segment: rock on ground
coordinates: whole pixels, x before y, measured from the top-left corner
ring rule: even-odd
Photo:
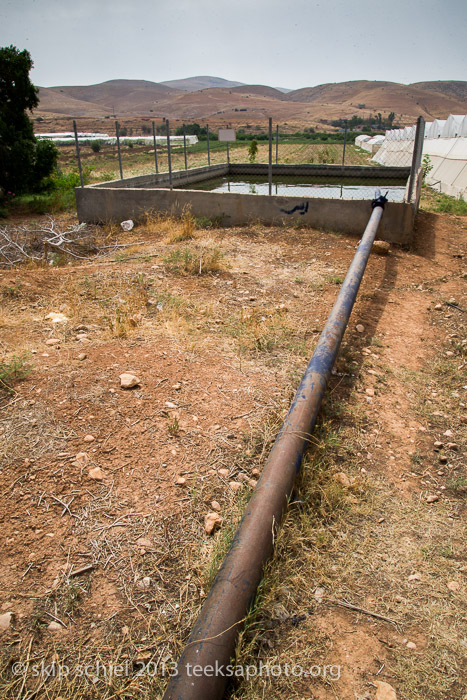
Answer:
[[[206,533],[210,535],[214,533],[218,529],[219,529],[223,521],[222,517],[216,512],[210,512],[205,515],[204,521],[204,525]]]
[[[130,389],[140,384],[140,379],[136,376],[130,373],[124,373],[120,375],[120,384],[121,388],[126,389]]]

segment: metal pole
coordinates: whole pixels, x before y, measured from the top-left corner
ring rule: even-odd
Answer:
[[[210,160],[210,146],[209,131],[209,127],[210,126],[206,125],[207,133],[207,145],[208,161],[208,165],[209,167],[211,163]]]
[[[230,164],[229,147],[229,143],[227,140],[227,164]]]
[[[183,125],[183,129],[184,149],[184,154],[185,166],[185,170],[189,169],[188,168],[187,161],[187,153],[186,134],[186,128],[184,123]]]
[[[269,118],[269,150],[268,173],[269,195],[272,195],[272,118]]]
[[[262,576],[264,566],[272,552],[276,534],[301,465],[303,455],[309,444],[323,396],[359,289],[386,200],[378,191],[379,197],[372,202],[373,211],[334,306],[330,314],[288,413],[281,428],[258,483],[247,506],[228,553],[217,575],[177,666],[177,674],[170,680],[162,700],[217,700],[222,696],[227,680],[226,674],[211,672],[213,668],[225,669],[231,660],[239,632]],[[194,674],[194,667],[202,670]]]
[[[82,170],[80,155],[79,143],[77,129],[76,121],[74,119],[73,121],[73,130],[74,128],[75,141],[77,157],[78,165],[80,180],[81,187],[84,187],[84,184]]]
[[[119,129],[119,125],[118,121],[115,122],[116,130],[117,145],[118,151],[119,166],[120,172],[120,178],[123,179],[122,162],[121,156],[120,141]]]
[[[156,132],[155,127],[155,123],[154,121],[152,122],[153,134],[154,152],[155,162],[155,166],[156,174],[158,174],[158,162],[157,149]]]
[[[279,126],[277,123],[276,130],[276,164],[278,164],[278,154],[279,136]]]
[[[344,139],[343,152],[342,163],[343,167],[345,163],[346,141],[347,137],[347,132],[348,124],[346,119],[345,121],[345,126]]]
[[[425,119],[420,115],[417,121],[416,132],[414,140],[414,147],[408,188],[407,201],[411,202],[418,171],[421,165],[425,128]]]
[[[168,154],[168,162],[169,176],[169,180],[170,188],[172,188],[172,174],[171,155],[170,134],[169,120],[167,118],[166,121],[167,142]]]

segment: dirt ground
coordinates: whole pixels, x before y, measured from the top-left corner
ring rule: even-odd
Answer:
[[[161,667],[177,659],[328,315],[354,253],[357,240],[336,234],[301,228],[195,229],[185,221],[150,220],[125,235],[114,227],[99,233],[112,247],[93,260],[52,259],[53,265],[32,265],[0,270],[0,350],[4,382],[15,356],[31,371],[0,394],[1,569],[0,574],[1,698],[160,698],[166,683]],[[371,255],[310,452],[251,619],[238,647],[239,664],[299,664],[308,670],[300,676],[240,678],[229,690],[230,698],[332,699],[464,700],[467,643],[465,523],[467,404],[465,312],[467,243],[463,218],[420,212],[412,249],[392,248],[388,256]],[[223,518],[220,530],[207,535],[203,518],[215,509]],[[121,373],[136,374],[139,383],[132,390],[120,387]],[[74,221],[71,216],[56,217],[63,229]],[[123,673],[108,673],[109,664],[121,664]],[[398,695],[382,695],[386,682]]]

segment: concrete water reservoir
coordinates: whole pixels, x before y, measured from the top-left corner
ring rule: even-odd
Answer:
[[[187,206],[195,216],[221,221],[224,226],[244,225],[254,221],[274,225],[299,223],[307,226],[356,235],[360,235],[367,222],[374,189],[379,186],[384,194],[387,189],[392,190],[379,233],[380,239],[407,245],[412,240],[413,225],[421,190],[421,170],[417,173],[411,201],[407,201],[410,168],[392,167],[322,165],[307,164],[301,165],[280,164],[272,166],[273,194],[254,194],[232,191],[214,191],[197,187],[211,187],[210,181],[221,178],[231,182],[240,177],[244,183],[260,179],[268,181],[268,164],[221,164],[171,172],[172,187],[169,173],[146,175],[90,185],[75,190],[79,220],[88,223],[101,223],[131,219],[136,221],[149,212],[179,216]],[[275,184],[287,182],[292,178],[299,184],[308,183],[315,190],[285,188],[278,194],[274,193]],[[340,197],[351,180],[358,189],[357,198]],[[317,193],[317,183],[322,191]],[[323,196],[332,191],[331,197]]]

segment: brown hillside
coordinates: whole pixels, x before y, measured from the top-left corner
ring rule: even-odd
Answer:
[[[412,83],[410,87],[419,88],[432,91],[433,92],[438,92],[444,95],[458,99],[467,100],[467,81],[429,81],[425,82]]]
[[[428,120],[447,117],[451,113],[458,114],[467,113],[467,99],[461,96],[467,84],[459,81],[406,85],[382,81],[353,81],[342,83],[326,84],[294,91],[286,94],[268,86],[251,85],[223,88],[211,88],[190,92],[173,89],[161,84],[148,81],[114,80],[99,85],[44,88],[40,88],[40,105],[35,114],[45,118],[58,114],[66,116],[95,118],[114,115],[120,118],[141,117],[208,121],[218,124],[262,124],[270,117],[279,122],[297,126],[316,126],[340,118],[350,118],[354,113],[365,118],[379,112],[384,116],[395,111],[397,123],[410,124],[421,114]]]
[[[232,93],[241,93],[247,95],[257,95],[265,97],[269,97],[281,100],[285,99],[286,94],[277,89],[268,86],[260,85],[244,85],[236,87],[230,89]]]

